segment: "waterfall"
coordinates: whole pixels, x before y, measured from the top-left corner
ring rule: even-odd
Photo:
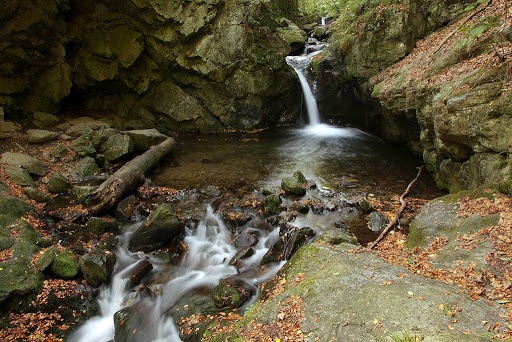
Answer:
[[[326,17],[321,17],[321,26],[325,26],[326,24]]]
[[[318,107],[315,98],[307,80],[304,74],[304,72],[311,61],[314,55],[315,55],[322,51],[316,51],[312,53],[304,56],[290,56],[286,57],[286,61],[289,65],[293,67],[299,78],[304,96],[305,101],[308,114],[309,125],[314,126],[320,124],[320,117]]]
[[[169,342],[181,341],[176,326],[168,313],[183,297],[197,289],[211,289],[217,285],[221,279],[239,273],[250,284],[257,286],[270,279],[275,275],[283,263],[277,263],[264,270],[253,272],[245,278],[243,272],[250,269],[257,269],[262,258],[268,250],[268,246],[273,244],[279,237],[279,227],[271,232],[262,231],[253,256],[243,260],[238,269],[228,264],[238,250],[233,246],[231,233],[219,216],[208,206],[204,219],[196,226],[187,228],[187,235],[184,239],[188,249],[179,266],[174,268],[156,258],[142,252],[132,253],[127,249],[129,238],[143,221],[124,227],[125,232],[120,236],[121,243],[116,250],[117,261],[110,285],[102,288],[98,300],[101,312],[99,316],[91,318],[68,338],[68,342],[108,342],[113,340],[115,327],[113,317],[116,312],[127,307],[132,307],[137,311],[137,316],[148,342],[164,341]],[[153,266],[151,283],[145,285],[153,295],[141,295],[138,285],[131,289],[127,284],[126,274],[141,260],[149,260]]]

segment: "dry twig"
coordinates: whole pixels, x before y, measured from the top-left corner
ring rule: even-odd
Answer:
[[[379,236],[369,247],[369,249],[372,249],[381,241],[391,228],[392,228],[397,224],[405,209],[407,204],[404,198],[408,195],[412,187],[416,182],[421,174],[423,166],[419,167],[417,176],[410,182],[405,191],[399,198],[401,206],[394,218],[385,228]]]

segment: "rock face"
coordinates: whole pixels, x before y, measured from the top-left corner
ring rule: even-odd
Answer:
[[[473,301],[469,296],[457,292],[457,287],[411,274],[401,277],[405,269],[391,265],[368,253],[349,253],[353,245],[342,244],[334,247],[314,243],[301,248],[280,272],[280,278],[274,283],[278,290],[269,289],[271,298],[264,301],[259,301],[251,306],[237,326],[257,329],[258,324],[278,324],[283,319],[288,320],[293,319],[290,309],[300,307],[300,315],[297,322],[301,331],[309,340],[327,341],[331,340],[353,342],[386,340],[391,336],[395,336],[395,340],[405,340],[406,334],[430,341],[475,341],[492,340],[484,337],[487,331],[481,321],[497,322],[503,309],[495,305],[488,306],[484,300]],[[440,304],[449,307],[455,303],[462,309],[450,318],[440,310]],[[211,341],[237,340],[236,331]],[[449,324],[454,318],[457,323]]]
[[[164,134],[176,130],[215,130],[227,125],[241,128],[277,122],[283,110],[283,98],[288,97],[287,88],[294,83],[294,77],[283,60],[291,48],[277,32],[279,19],[284,16],[293,19],[298,17],[297,0],[276,4],[264,0],[252,1],[236,0],[166,1],[129,0],[121,6],[110,0],[72,2],[68,0],[36,0],[30,4],[20,3],[2,12],[0,22],[0,40],[3,53],[0,57],[0,107],[4,107],[7,118],[15,118],[19,114],[32,115],[36,112],[55,114],[60,111],[62,102],[85,105],[93,110],[113,112],[112,120],[119,129],[159,128]]]
[[[510,119],[512,108],[510,85],[510,51],[512,47],[510,16],[504,1],[494,1],[488,4],[471,1],[450,3],[435,1],[404,1],[399,4],[380,7],[363,6],[348,12],[337,21],[333,41],[318,68],[320,72],[318,85],[322,99],[339,104],[343,96],[343,106],[350,107],[350,103],[368,108],[367,114],[343,117],[345,121],[353,121],[375,131],[388,140],[404,144],[423,159],[429,171],[433,173],[439,187],[454,192],[487,184],[503,182],[510,184],[512,141],[512,125]],[[416,41],[453,19],[453,23],[422,40]],[[324,107],[324,110],[336,114],[333,109]],[[355,112],[349,108],[344,113]],[[356,14],[357,20],[349,20]]]

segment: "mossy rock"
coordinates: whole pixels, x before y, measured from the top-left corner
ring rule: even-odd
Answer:
[[[116,259],[114,254],[108,251],[97,249],[92,251],[81,256],[79,260],[80,268],[88,284],[92,286],[97,286],[107,281],[113,271]]]
[[[266,196],[261,203],[261,205],[265,213],[271,215],[280,213],[282,210],[282,201],[279,195],[275,194],[271,194],[271,195]]]
[[[51,272],[57,276],[64,279],[70,279],[76,276],[80,269],[79,263],[76,255],[71,251],[66,249],[66,250],[56,254],[53,261],[50,266]]]
[[[281,183],[281,186],[285,193],[291,195],[302,196],[306,194],[306,189],[307,181],[301,171],[295,171],[292,177],[288,177],[283,179]]]
[[[30,174],[26,169],[13,165],[4,165],[3,167],[4,171],[11,181],[20,186],[27,186],[34,187],[35,185],[34,181],[30,175]]]
[[[39,203],[44,203],[51,202],[53,201],[52,197],[40,191],[33,187],[28,187],[24,189],[24,193],[28,196],[27,197]]]
[[[55,194],[60,194],[68,192],[71,187],[70,183],[66,177],[60,173],[56,172],[53,172],[49,179],[48,188],[48,192]]]
[[[73,199],[79,203],[87,205],[89,204],[91,197],[94,193],[98,187],[94,186],[74,186],[72,189],[72,195]]]
[[[103,218],[95,217],[91,217],[87,223],[86,227],[88,231],[94,234],[100,235],[107,232],[113,232],[115,233],[119,231],[119,225],[112,219]]]

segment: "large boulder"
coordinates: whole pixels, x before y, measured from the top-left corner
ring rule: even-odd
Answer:
[[[408,273],[402,267],[391,265],[371,253],[352,253],[354,246],[345,244],[330,246],[323,244],[309,244],[299,250],[272,281],[267,284],[263,294],[264,300],[260,300],[250,307],[236,326],[244,329],[233,329],[221,338],[230,340],[243,339],[243,331],[268,331],[284,322],[293,322],[293,332],[298,334],[297,340],[307,337],[312,340],[324,341],[335,340],[351,342],[368,341],[381,341],[391,337],[400,341],[408,335],[431,341],[474,341],[493,340],[487,334],[488,323],[492,325],[501,320],[500,316],[505,310],[498,305],[482,299],[474,300],[454,286]],[[456,303],[457,312],[446,313]],[[277,333],[272,338],[284,336]]]
[[[156,210],[154,210],[144,223],[137,229],[131,237],[129,243],[129,249],[132,251],[139,251],[150,252],[162,247],[167,242],[184,231],[184,225],[177,217],[171,206],[168,204],[160,204]]]
[[[135,152],[136,151],[145,151],[152,147],[152,146],[157,145],[162,142],[169,138],[167,135],[161,133],[156,129],[143,129],[141,130],[136,130],[124,131],[123,133],[130,137],[133,142]]]
[[[106,283],[112,272],[116,261],[115,254],[109,251],[99,249],[95,249],[79,257],[79,261],[80,269],[84,276],[88,284],[92,286],[98,286],[103,283]]]
[[[6,152],[1,155],[0,164],[5,164],[17,166],[20,166],[27,170],[29,173],[34,174],[42,177],[45,173],[45,169],[42,163],[37,159],[25,154],[9,152]]]
[[[471,201],[480,202],[479,206],[487,202],[492,208],[492,204],[497,198],[495,194],[481,190],[469,190],[441,197],[430,202],[423,207],[410,226],[407,244],[409,248],[420,247],[425,247],[437,238],[447,239],[447,243],[432,256],[432,262],[439,267],[445,269],[456,269],[460,267],[467,267],[471,265],[478,270],[484,269],[488,271],[495,272],[486,260],[488,256],[497,252],[492,243],[487,239],[479,239],[477,234],[480,230],[498,225],[500,221],[500,213],[488,212],[482,212],[466,213],[462,212],[463,204]],[[467,241],[472,241],[469,247]]]
[[[37,289],[42,285],[43,276],[41,272],[36,268],[32,262],[33,258],[38,252],[40,248],[36,245],[37,235],[32,227],[27,222],[16,219],[30,210],[30,206],[23,204],[21,200],[7,197],[2,197],[0,200],[0,206],[3,212],[0,216],[0,252],[3,256],[0,262],[0,303],[4,301],[12,294],[16,294],[20,295]]]

